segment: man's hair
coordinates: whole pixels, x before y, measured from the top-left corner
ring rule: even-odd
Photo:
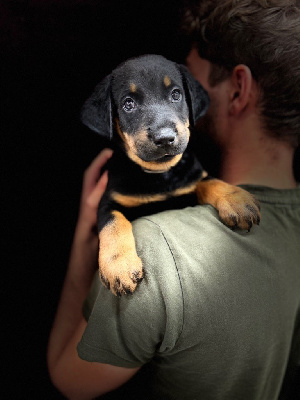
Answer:
[[[189,38],[197,47],[200,56],[213,63],[210,79],[210,83],[214,85],[228,77],[235,66],[239,64],[245,64],[250,68],[252,75],[259,85],[260,91],[259,106],[265,130],[271,135],[281,140],[286,140],[295,147],[299,144],[300,134],[300,0],[189,0],[187,5],[183,23],[183,30],[188,34]]]

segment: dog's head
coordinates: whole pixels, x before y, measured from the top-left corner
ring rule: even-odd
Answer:
[[[207,110],[209,103],[208,95],[199,82],[195,80],[186,68],[157,55],[147,55],[125,61],[97,85],[93,94],[85,103],[82,112],[82,122],[93,130],[110,139],[116,138],[121,139],[128,156],[145,170],[161,172],[166,171],[178,163],[188,144],[190,134],[189,126],[194,124]]]

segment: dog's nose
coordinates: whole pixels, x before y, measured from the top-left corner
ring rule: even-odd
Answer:
[[[154,143],[157,147],[162,147],[167,145],[171,145],[175,142],[176,136],[176,132],[173,130],[169,128],[162,128],[156,133],[152,135],[152,139]]]

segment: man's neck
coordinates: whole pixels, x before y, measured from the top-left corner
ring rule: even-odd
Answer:
[[[248,184],[264,186],[280,189],[286,189],[295,188],[297,185],[293,172],[293,160],[294,150],[285,143],[267,139],[260,142],[256,142],[251,146],[248,142],[246,146],[230,146],[230,151],[224,150],[222,158],[220,178],[227,182],[235,185],[242,184]]]

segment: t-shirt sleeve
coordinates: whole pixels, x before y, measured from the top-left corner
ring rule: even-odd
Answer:
[[[88,320],[87,327],[77,348],[79,357],[85,360],[125,367],[135,367],[143,365],[149,361],[158,353],[165,353],[171,351],[178,339],[182,330],[183,322],[183,302],[180,278],[178,274],[176,263],[171,250],[159,226],[147,218],[143,218],[133,223],[133,230],[136,241],[137,251],[142,260],[145,273],[144,278],[133,294],[120,297],[115,296],[101,284],[97,274],[83,308],[85,316]]]

